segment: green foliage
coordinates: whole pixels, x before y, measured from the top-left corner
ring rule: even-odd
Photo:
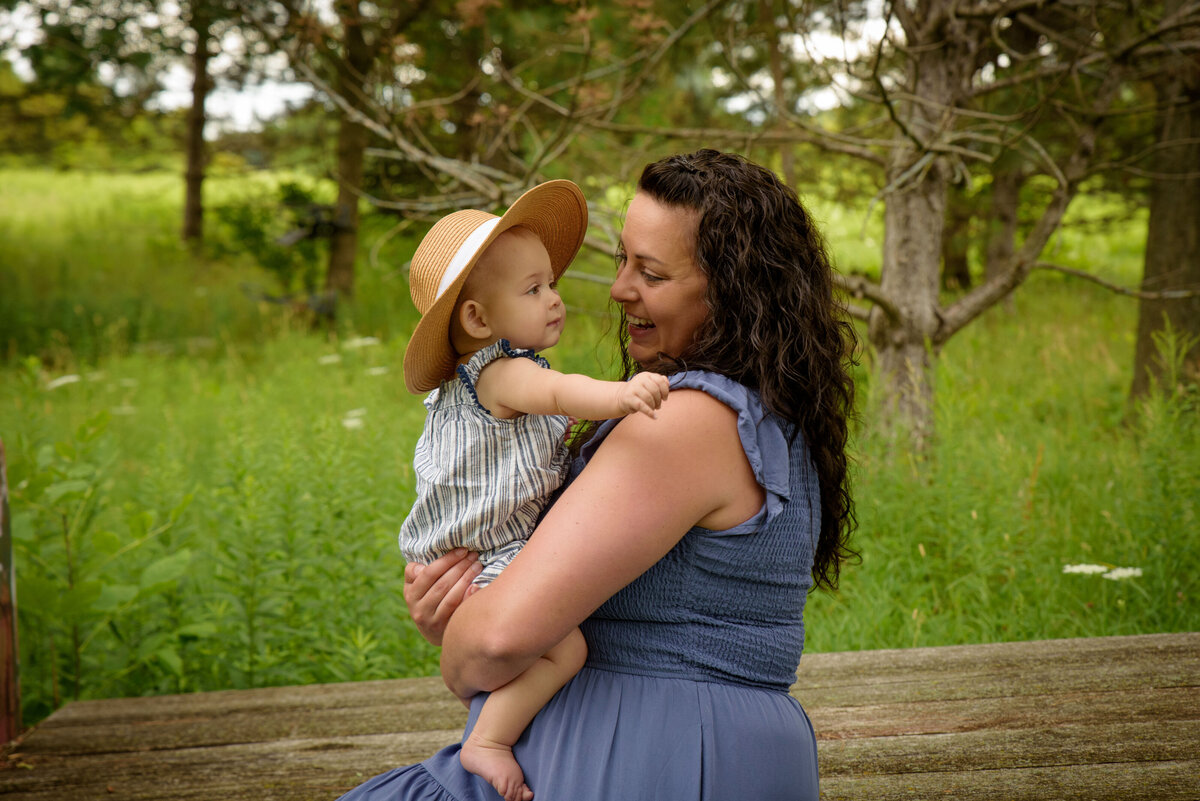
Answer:
[[[261,295],[289,291],[246,250],[281,251],[281,270],[299,286],[308,270],[323,276],[324,262],[320,246],[286,249],[273,245],[274,232],[288,231],[290,211],[279,204],[286,197],[332,198],[333,187],[302,177],[230,170],[205,181],[206,202],[214,209],[231,208],[240,228],[229,229],[212,210],[209,226],[212,251],[222,258],[191,251],[178,239],[183,193],[178,174],[156,172],[118,175],[9,169],[0,178],[0,350],[0,362],[34,354],[54,369],[73,372],[110,355],[151,352],[215,358],[229,343],[262,341],[280,330],[301,325],[287,306],[260,302]],[[415,246],[412,230],[396,230],[393,218],[367,214],[360,223],[363,252],[358,264],[359,298],[340,311],[340,326],[381,336],[407,332],[416,319],[401,268]],[[255,232],[252,220],[261,220],[268,229]],[[278,187],[290,183],[298,188],[289,194]]]
[[[132,636],[160,611],[162,596],[171,594],[187,570],[193,554],[186,548],[170,550],[156,544],[175,524],[191,500],[186,495],[164,512],[156,506],[114,509],[110,495],[112,456],[104,456],[103,439],[109,420],[108,412],[101,412],[81,424],[69,437],[52,443],[19,437],[14,462],[14,551],[19,569],[21,636],[32,640],[34,647],[27,649],[26,711],[38,717],[66,698],[109,693],[127,677],[143,679],[181,672],[171,631]],[[160,677],[151,683],[166,690]],[[122,647],[115,648],[108,642],[115,639]]]
[[[102,374],[67,383],[49,384],[36,361],[22,364],[6,376],[22,386],[0,419],[11,458],[25,717],[35,721],[69,699],[421,675],[436,670],[436,653],[407,622],[395,533],[411,499],[411,452],[423,412],[418,399],[405,395],[400,374],[382,371],[397,355],[366,338],[330,346],[298,332],[220,360],[175,360],[144,353],[110,358]],[[362,428],[346,427],[345,419],[365,421]]]
[[[252,167],[279,170],[303,169],[313,174],[331,174],[335,168],[332,159],[333,144],[336,138],[337,122],[323,103],[317,100],[310,100],[297,108],[290,109],[287,114],[265,121],[259,130],[223,132],[212,145],[217,160],[224,154],[235,156]]]
[[[60,58],[70,47],[52,51],[36,63],[41,72],[32,83],[18,78],[7,58],[0,59],[0,164],[51,166],[60,169],[109,169],[119,165],[126,169],[162,168],[173,163],[182,131],[182,114],[143,108],[137,100],[116,97],[110,88],[98,82],[85,61]]]
[[[0,347],[5,357],[33,354],[63,367],[96,362],[103,354],[124,352],[173,339],[186,352],[189,338],[210,337],[224,329],[245,335],[263,331],[264,323],[256,308],[242,298],[225,265],[204,265],[189,254],[178,236],[182,188],[177,175],[159,174],[113,177],[86,173],[63,174],[36,170],[7,170],[0,188],[0,262],[5,290],[0,296]]]
[[[209,207],[208,211],[215,223],[209,230],[205,242],[211,259],[218,261],[243,255],[249,257],[274,277],[279,289],[285,294],[318,291],[328,250],[325,239],[307,234],[291,244],[280,243],[280,238],[296,230],[309,230],[315,228],[321,209],[314,188],[290,179],[273,187],[262,184],[251,184],[242,195],[229,197]]]
[[[860,526],[855,538],[864,562],[847,570],[839,594],[813,596],[807,617],[812,649],[837,650],[1193,630],[1200,622],[1199,555],[1185,544],[1200,524],[1200,418],[1188,393],[1160,394],[1134,413],[1135,425],[1125,425],[1136,306],[1099,289],[1068,284],[1055,276],[1036,275],[1018,296],[1013,313],[998,309],[948,345],[938,363],[937,439],[922,456],[900,453],[870,431],[870,386],[866,386],[865,430],[856,437],[856,494]],[[1139,568],[1142,576],[1123,580],[1063,573],[1064,565],[1079,563]]]

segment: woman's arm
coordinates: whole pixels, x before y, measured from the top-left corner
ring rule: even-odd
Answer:
[[[610,433],[579,477],[567,488],[546,515],[524,549],[490,586],[464,600],[446,626],[441,671],[448,687],[460,697],[499,687],[518,675],[612,595],[654,564],[695,525],[716,529],[730,528],[757,513],[764,495],[754,479],[737,434],[736,413],[701,391],[685,390],[670,394],[655,420],[639,415],[627,417]]]

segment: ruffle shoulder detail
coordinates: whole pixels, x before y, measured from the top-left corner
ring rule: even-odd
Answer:
[[[507,339],[501,339],[496,342],[474,353],[467,363],[456,368],[456,374],[478,408],[491,415],[489,410],[480,403],[475,386],[482,371],[488,364],[501,358],[528,358],[543,368],[549,368],[549,362],[531,349],[515,349]]]
[[[670,390],[693,389],[702,391],[737,412],[737,424],[740,441],[756,480],[766,490],[786,501],[790,493],[789,444],[778,418],[766,411],[757,392],[724,375],[705,371],[685,371],[669,376]]]

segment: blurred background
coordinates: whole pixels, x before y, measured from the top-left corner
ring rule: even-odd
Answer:
[[[824,233],[848,313],[859,328],[857,417],[852,443],[861,563],[845,567],[839,592],[813,595],[807,613],[810,652],[1193,630],[1199,625],[1200,441],[1200,1],[1153,2],[666,0],[590,2],[214,0],[0,0],[0,435],[6,451],[24,722],[31,725],[70,699],[431,675],[438,657],[407,621],[395,535],[413,499],[411,455],[424,416],[420,398],[406,394],[399,364],[416,316],[408,296],[407,260],[434,219],[460,208],[502,209],[529,186],[552,177],[576,180],[588,197],[593,226],[562,290],[572,316],[562,342],[546,355],[558,369],[614,376],[616,329],[606,294],[621,215],[646,162],[706,146],[738,152],[775,170],[799,195]]]

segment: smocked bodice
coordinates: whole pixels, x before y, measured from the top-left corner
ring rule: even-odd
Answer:
[[[588,642],[590,666],[625,672],[717,681],[786,690],[793,682],[804,643],[803,615],[820,525],[820,496],[816,473],[801,435],[790,441],[778,418],[765,412],[755,392],[721,375],[691,370],[670,377],[672,391],[698,388],[736,411],[739,436],[757,482],[764,488],[765,503],[750,520],[722,532],[693,527],[663,559],[605,603],[581,626]],[[585,447],[572,472],[578,472],[618,421],[607,421]]]

